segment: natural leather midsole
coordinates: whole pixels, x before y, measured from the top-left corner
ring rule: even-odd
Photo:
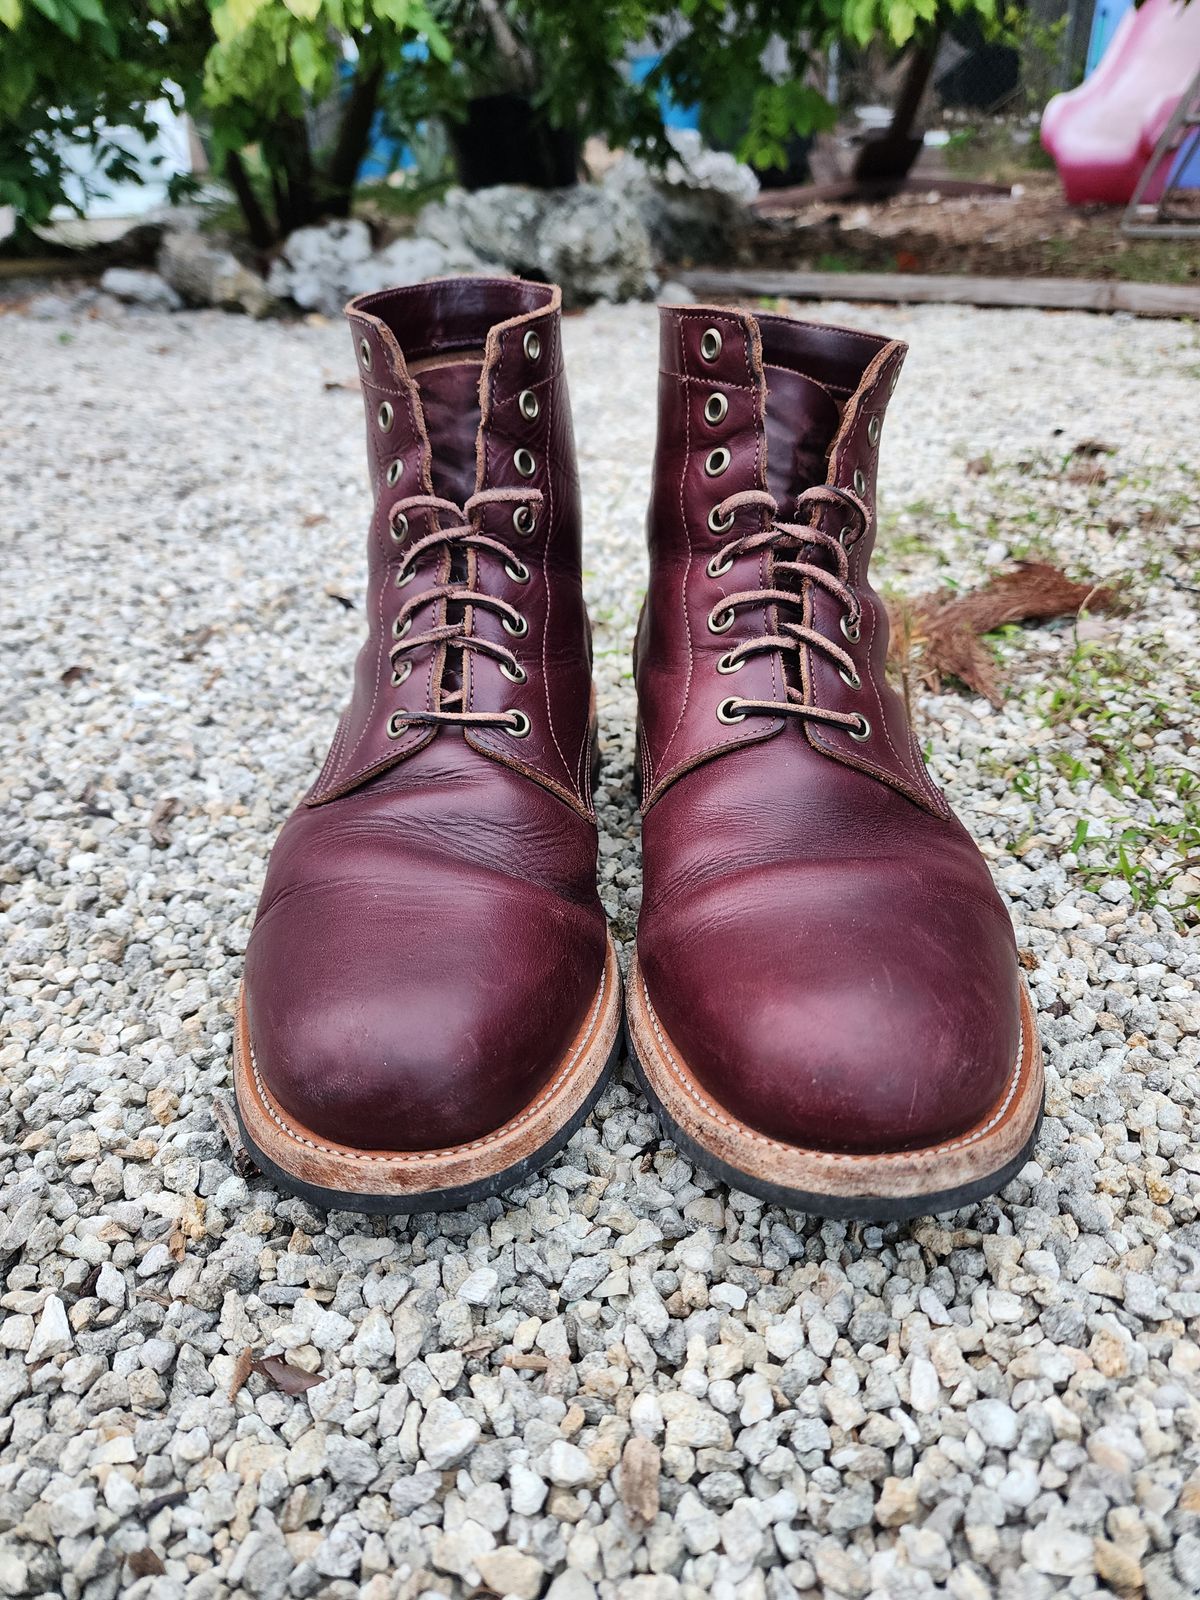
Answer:
[[[426,1151],[364,1150],[327,1140],[291,1116],[271,1094],[255,1061],[243,996],[239,995],[234,1056],[234,1078],[239,1107],[251,1141],[275,1164],[305,1184],[342,1192],[407,1195],[469,1186],[518,1164],[544,1147],[584,1103],[604,1069],[621,1024],[621,983],[615,949],[609,936],[603,974],[584,1023],[547,1084],[529,1106],[492,1133],[461,1145]]]
[[[714,1099],[690,1071],[656,1014],[635,956],[628,976],[628,1017],[639,1061],[662,1108],[684,1133],[724,1164],[777,1187],[840,1198],[921,1196],[963,1186],[1000,1170],[1022,1150],[1036,1127],[1044,1086],[1040,1046],[1032,1008],[1025,986],[1021,985],[1021,1037],[1017,1058],[1003,1093],[982,1121],[950,1140],[915,1150],[875,1153],[845,1153],[805,1149],[767,1136],[742,1122]]]

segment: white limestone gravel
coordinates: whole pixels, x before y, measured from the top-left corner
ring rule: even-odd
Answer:
[[[1197,684],[1200,554],[1195,421],[1200,341],[1191,326],[1048,314],[822,307],[810,314],[892,330],[914,346],[883,446],[882,578],[903,593],[973,583],[1010,557],[1043,553],[1088,579],[1128,578],[1126,614],[1020,632],[997,645],[1010,696],[999,712],[959,692],[916,693],[920,739],[1010,900],[1048,1051],[1049,1110],[1037,1156],[995,1202],[902,1227],[819,1223],[726,1191],[674,1152],[625,1078],[546,1174],[508,1197],[455,1215],[390,1223],[321,1213],[237,1169],[212,1107],[227,1091],[234,991],[267,850],[330,739],[361,627],[364,476],[357,396],[322,384],[354,371],[344,329],[199,314],[118,314],[0,316],[3,729],[0,733],[0,943],[9,977],[0,1065],[0,1595],[196,1597],[549,1595],[554,1600],[790,1600],[794,1596],[1034,1600],[1103,1593],[1173,1600],[1200,1592],[1200,1323]],[[642,531],[654,408],[655,315],[638,307],[594,310],[565,324],[583,480],[604,754],[601,856],[605,902],[626,947],[638,905],[629,643],[644,576]],[[324,1377],[293,1398],[254,1375],[228,1399],[247,1348]],[[648,1445],[660,1453],[659,1510],[643,1521]]]

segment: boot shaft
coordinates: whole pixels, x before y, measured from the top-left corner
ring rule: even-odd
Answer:
[[[513,280],[463,278],[361,296],[347,307],[363,396],[373,505],[368,541],[368,637],[357,660],[353,697],[308,803],[321,804],[402,761],[444,734],[539,781],[590,816],[590,639],[581,590],[580,507],[569,399],[562,362],[560,296],[556,287]],[[437,542],[456,527],[464,537]]]
[[[946,815],[945,802],[927,777],[899,699],[885,682],[888,616],[867,575],[876,532],[876,471],[883,420],[907,347],[875,335],[724,308],[667,308],[661,310],[659,426],[648,527],[651,574],[637,645],[641,781],[647,807],[680,775],[714,756],[783,736],[892,785],[927,808]],[[728,554],[730,545],[796,521],[836,540],[845,556],[843,588],[783,571],[800,558],[836,577],[840,566],[827,549],[773,549],[768,541]],[[789,625],[835,642],[833,654],[807,644],[776,650],[753,648],[755,641],[786,636]],[[842,719],[737,712],[729,706],[790,701]],[[783,596],[760,604],[726,599],[765,591]]]

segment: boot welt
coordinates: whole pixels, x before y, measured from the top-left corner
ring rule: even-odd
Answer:
[[[238,1119],[249,1153],[262,1171],[284,1189],[325,1208],[374,1213],[418,1213],[453,1210],[498,1193],[530,1177],[564,1145],[595,1105],[621,1049],[621,979],[615,951],[610,935],[601,982],[587,1016],[569,1050],[533,1103],[494,1132],[465,1144],[436,1150],[396,1151],[361,1149],[335,1143],[302,1125],[273,1098],[255,1064],[243,998],[239,993],[234,1046],[234,1078]]]
[[[694,1077],[658,1019],[634,956],[627,985],[627,1026],[631,1063],[667,1134],[689,1157],[731,1185],[772,1203],[819,1216],[882,1222],[954,1210],[997,1192],[1021,1169],[1033,1151],[1043,1112],[1044,1080],[1041,1051],[1033,1011],[1025,986],[1021,985],[1021,1046],[1004,1094],[979,1124],[937,1145],[903,1151],[863,1154],[804,1149],[772,1138],[746,1125],[719,1105]]]

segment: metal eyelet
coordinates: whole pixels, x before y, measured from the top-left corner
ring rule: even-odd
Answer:
[[[377,413],[377,425],[381,431],[388,432],[392,428],[394,420],[394,412],[390,403],[385,401],[380,404]]]
[[[403,513],[398,512],[389,520],[389,530],[391,538],[399,544],[407,536],[409,529],[408,517]]]
[[[523,563],[518,561],[513,563],[505,563],[505,572],[512,581],[521,584],[528,583],[530,576],[529,568]]]
[[[746,658],[736,658],[733,652],[727,652],[720,657],[716,663],[717,671],[724,675],[732,674],[740,670],[746,663]]]
[[[390,739],[396,739],[402,736],[407,730],[407,725],[401,719],[406,716],[406,711],[402,708],[392,713],[387,724],[387,734]]]
[[[535,393],[530,390],[523,390],[518,397],[518,407],[523,417],[531,422],[537,419],[540,411],[539,401]]]
[[[501,624],[505,631],[515,637],[524,637],[529,631],[528,621],[522,616],[518,615],[515,621],[511,621],[507,616],[501,616]]]
[[[512,736],[518,738],[526,738],[530,732],[532,724],[530,718],[523,712],[513,708],[507,714],[511,719],[508,729]]]
[[[847,686],[853,690],[857,690],[861,688],[862,681],[860,676],[856,670],[852,669],[849,673],[844,669],[838,668],[838,675]]]
[[[717,608],[708,615],[707,625],[710,632],[719,635],[728,631],[733,625],[735,618],[735,614],[731,608]]]
[[[856,468],[854,472],[852,481],[855,492],[861,496],[866,492],[866,477],[861,469]]]
[[[406,567],[401,568],[398,572],[394,581],[397,588],[401,588],[405,587],[413,581],[416,576],[416,567]]]
[[[537,331],[530,329],[524,334],[523,343],[523,350],[526,358],[532,362],[536,362],[540,359],[541,351],[541,341]]]
[[[505,662],[499,662],[499,668],[501,675],[510,681],[518,685],[523,684],[527,681],[527,674],[524,668],[518,663],[512,666]]]
[[[403,639],[411,629],[412,625],[412,618],[411,615],[402,621],[398,616],[394,621],[392,627],[392,635],[397,640]]]
[[[837,536],[839,544],[845,549],[849,549],[853,543],[854,531],[851,526],[845,526],[840,529]]]
[[[704,410],[704,419],[711,425],[716,426],[724,420],[728,412],[729,407],[726,395],[720,392],[715,392],[706,399]]]
[[[710,511],[707,521],[708,529],[716,534],[724,534],[732,528],[735,520],[735,513],[731,510],[723,520],[719,515],[719,507],[715,507]]]
[[[522,537],[530,537],[534,531],[536,524],[536,518],[530,506],[526,504],[516,506],[511,520],[515,531]]]
[[[404,463],[402,459],[395,459],[388,465],[386,476],[387,487],[395,487],[404,472]]]
[[[727,469],[731,461],[731,452],[725,447],[717,447],[710,452],[704,461],[704,472],[711,477],[721,476]]]
[[[881,424],[880,419],[876,416],[870,416],[867,427],[867,435],[869,443],[873,447],[878,445],[881,434]]]
[[[534,457],[528,449],[521,447],[516,450],[513,457],[513,463],[518,473],[524,477],[532,477],[536,470],[536,463]]]
[[[359,353],[361,362],[364,368],[369,371],[371,370],[373,361],[373,355],[370,343],[364,336],[359,342]]]
[[[872,730],[870,723],[866,717],[859,714],[857,718],[857,728],[851,727],[847,729],[851,739],[857,742],[862,742],[870,738]]]
[[[733,565],[732,559],[727,557],[723,559],[718,555],[714,555],[709,561],[706,569],[709,576],[714,579],[723,575],[731,569]]]
[[[716,327],[709,327],[702,334],[699,348],[702,359],[709,363],[714,362],[720,354],[723,346],[723,338],[721,332]]]
[[[840,630],[845,638],[852,643],[857,643],[861,636],[860,620],[852,619],[849,614],[844,614],[839,620]]]
[[[401,686],[411,674],[413,667],[411,660],[406,660],[393,669],[391,680],[393,686]]]
[[[732,709],[737,703],[736,698],[731,697],[720,702],[716,711],[717,720],[724,724],[735,724],[746,720],[746,712],[736,712]]]

